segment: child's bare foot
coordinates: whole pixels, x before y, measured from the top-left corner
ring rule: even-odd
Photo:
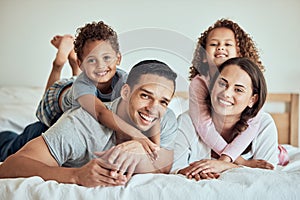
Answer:
[[[56,56],[56,57],[53,63],[55,67],[59,67],[59,68],[63,67],[63,66],[68,59],[69,55],[72,52],[70,51],[74,51],[74,46],[73,41],[74,43],[74,37],[70,35],[65,35],[63,36],[55,36],[51,41],[51,42],[58,50]]]

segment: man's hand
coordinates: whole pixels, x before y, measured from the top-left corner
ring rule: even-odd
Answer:
[[[114,186],[123,185],[128,181],[127,177],[122,174],[118,173],[111,173],[110,167],[111,169],[114,166],[110,166],[104,161],[100,158],[97,158],[92,160],[82,167],[74,170],[76,184],[77,183],[80,185],[88,187],[105,186]]]
[[[136,167],[146,154],[147,154],[142,145],[140,142],[132,140],[133,141],[128,141],[120,144],[106,151],[102,152],[95,152],[95,156],[96,155],[103,160],[106,160],[109,165],[113,166],[113,168],[111,168],[112,172],[110,173],[116,173],[123,174],[127,173],[126,175],[127,179],[130,179]]]

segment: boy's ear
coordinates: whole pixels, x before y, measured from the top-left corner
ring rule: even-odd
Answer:
[[[117,65],[119,66],[121,62],[122,57],[120,53],[118,53],[117,56]]]
[[[128,100],[130,96],[130,88],[128,84],[124,84],[122,87],[121,92],[121,96],[123,100]]]
[[[208,61],[206,55],[205,56],[202,60],[203,63],[207,63]]]

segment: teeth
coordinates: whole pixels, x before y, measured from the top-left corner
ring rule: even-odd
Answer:
[[[232,105],[232,103],[225,101],[221,99],[219,99],[219,102],[225,105],[230,106]]]
[[[216,55],[217,59],[218,58],[222,57],[223,58],[227,56],[223,54]]]
[[[101,72],[95,73],[99,76],[105,76],[107,73],[107,71],[103,71],[105,72]]]
[[[145,120],[150,122],[154,121],[155,118],[154,117],[150,117],[141,113],[140,112],[141,117],[145,119]]]

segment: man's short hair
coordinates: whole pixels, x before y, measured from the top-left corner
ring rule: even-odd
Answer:
[[[163,62],[156,60],[143,60],[133,66],[128,75],[127,82],[126,82],[131,88],[135,86],[138,83],[141,76],[147,74],[157,75],[165,78],[172,81],[174,85],[174,91],[176,87],[176,81],[177,75],[168,65]]]

